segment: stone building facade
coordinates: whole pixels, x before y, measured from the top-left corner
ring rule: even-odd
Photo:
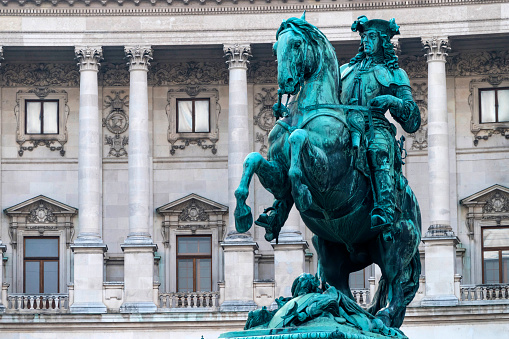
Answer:
[[[324,32],[335,47],[341,64],[356,54],[360,39],[349,27],[359,15],[396,20],[403,33],[394,41],[401,67],[407,71],[423,119],[420,130],[407,136],[404,172],[419,200],[423,219],[421,287],[407,314],[402,330],[412,338],[496,338],[509,331],[509,174],[509,3],[501,0],[337,0],[333,1],[263,0],[41,1],[4,0],[0,9],[0,131],[1,208],[0,245],[2,251],[0,317],[1,338],[133,338],[144,334],[153,338],[216,338],[220,333],[242,328],[250,308],[270,306],[275,297],[289,294],[290,283],[301,271],[316,273],[316,258],[310,236],[294,209],[277,244],[265,242],[263,230],[253,228],[248,236],[233,233],[234,189],[239,182],[244,157],[254,150],[266,155],[268,134],[274,123],[271,107],[277,97],[276,68],[271,47],[281,20],[307,12],[306,19]],[[359,304],[368,303],[380,274],[375,266],[353,274],[350,281]],[[255,179],[248,202],[256,215],[272,204],[272,198]]]

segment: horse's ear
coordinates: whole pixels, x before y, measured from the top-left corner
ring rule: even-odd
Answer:
[[[305,17],[306,11],[304,11],[300,19],[306,21]]]

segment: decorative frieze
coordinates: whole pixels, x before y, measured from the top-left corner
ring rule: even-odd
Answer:
[[[407,56],[409,57],[399,58],[399,66],[406,71],[410,79],[427,78],[428,74],[428,70],[427,66],[426,59],[421,56]]]
[[[129,103],[128,98],[129,98],[128,94],[122,97],[120,96],[125,93],[122,89],[121,91],[112,91],[111,93],[115,95],[114,97],[107,95],[104,101],[104,109],[111,109],[107,116],[103,120],[103,127],[106,127],[109,132],[114,135],[105,135],[105,144],[111,147],[108,153],[108,157],[114,156],[115,157],[126,157],[128,153],[126,147],[129,141],[129,136],[120,136],[127,131],[129,124],[129,119],[124,107],[128,107]]]
[[[247,69],[247,65],[249,62],[249,57],[251,57],[251,48],[249,44],[244,45],[238,44],[225,44],[223,47],[224,54],[227,59],[226,63],[227,63],[230,69],[234,69],[238,68],[243,69]]]
[[[79,73],[74,64],[33,63],[29,64],[17,64],[7,63],[2,66],[2,86],[7,87],[31,87],[35,86],[42,87],[52,86],[57,87],[79,87]]]
[[[121,64],[103,63],[101,67],[100,78],[100,83],[104,86],[118,86],[129,87],[129,71],[124,63]]]
[[[248,75],[248,82],[252,83],[261,84],[277,84],[277,65],[274,59],[271,61],[257,61],[251,62],[249,67],[247,77]]]
[[[490,82],[493,86],[498,86],[501,82],[500,80],[497,84],[497,77],[501,74],[509,74],[509,51],[493,51],[489,52],[485,51],[479,52],[471,52],[461,53],[453,57],[448,63],[447,74],[451,76],[464,76],[487,75],[492,75]]]
[[[129,71],[136,70],[142,70],[147,71],[150,65],[150,61],[153,59],[152,54],[153,54],[151,46],[126,46],[124,49],[126,56],[128,60]]]
[[[254,118],[254,124],[257,130],[255,134],[255,143],[260,144],[258,152],[264,156],[266,156],[268,151],[268,136],[276,121],[275,117],[273,113],[272,107],[277,100],[277,89],[273,87],[274,88],[262,88],[262,92],[255,94],[255,105],[257,112],[258,112]]]
[[[100,61],[103,59],[102,48],[98,46],[92,46],[94,47],[86,46],[80,46],[75,48],[75,54],[78,61],[79,71],[98,71],[100,66]]]
[[[427,106],[428,108],[427,99],[428,95],[427,82],[423,81],[423,82],[412,82],[412,88],[414,100],[419,108],[421,116],[421,123],[420,128],[415,132],[408,135],[413,139],[412,140],[411,150],[420,151],[427,149],[428,145],[428,121]]]
[[[421,40],[422,44],[425,51],[425,56],[428,62],[435,61],[441,61],[445,62],[447,57],[450,50],[449,41],[447,37],[439,37],[433,36],[435,37],[423,38]]]
[[[159,63],[151,67],[149,74],[149,83],[154,86],[185,85],[228,84],[228,71],[224,66],[224,62],[201,62],[189,61],[191,62],[171,63]]]

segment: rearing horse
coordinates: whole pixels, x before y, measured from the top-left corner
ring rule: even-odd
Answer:
[[[397,203],[392,242],[384,240],[379,231],[371,230],[370,212],[373,208],[373,194],[368,172],[365,165],[365,142],[352,144],[352,134],[359,129],[353,118],[370,108],[341,105],[339,101],[340,86],[338,62],[332,45],[318,29],[301,18],[290,18],[282,23],[277,33],[277,40],[273,48],[278,60],[278,79],[280,99],[276,106],[287,112],[283,118],[279,119],[269,135],[268,161],[256,152],[248,155],[244,163],[244,172],[239,186],[235,193],[237,204],[235,212],[236,227],[239,232],[247,232],[253,223],[252,211],[246,204],[251,179],[256,172],[262,185],[277,198],[280,213],[275,222],[282,226],[294,202],[307,227],[314,233],[313,242],[318,254],[318,270],[323,283],[328,283],[353,299],[348,282],[349,274],[374,263],[380,267],[382,274],[378,289],[368,310],[388,326],[399,328],[402,324],[406,308],[417,292],[420,264],[418,249],[421,231],[421,220],[418,202],[403,176],[398,180]],[[281,105],[281,94],[293,95],[293,101],[285,109]],[[279,230],[268,230],[266,238],[271,241],[273,232],[277,235]]]

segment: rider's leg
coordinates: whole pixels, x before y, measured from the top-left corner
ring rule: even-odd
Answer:
[[[388,240],[392,239],[391,231],[391,227],[394,220],[395,208],[395,196],[394,163],[394,153],[392,137],[387,131],[375,129],[375,136],[368,148],[368,156],[372,177],[375,205],[371,215],[371,229],[382,229],[384,239]]]

